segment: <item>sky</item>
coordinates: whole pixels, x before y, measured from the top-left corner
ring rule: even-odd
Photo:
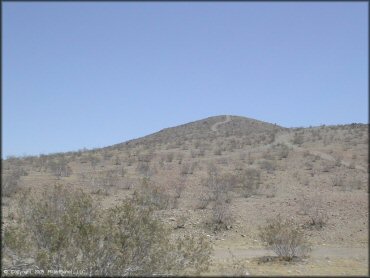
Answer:
[[[156,132],[162,129],[217,115],[237,115],[277,124],[286,127],[301,127],[368,122],[368,2],[262,2],[201,2],[140,2],[76,2],[2,2],[2,157],[44,154],[109,146]]]

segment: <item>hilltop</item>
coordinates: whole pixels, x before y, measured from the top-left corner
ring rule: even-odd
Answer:
[[[125,144],[143,144],[170,143],[176,142],[181,143],[190,140],[207,140],[211,138],[211,140],[218,137],[222,137],[237,136],[235,137],[249,136],[253,138],[263,133],[269,134],[278,131],[287,129],[276,125],[245,117],[225,115],[218,116],[215,116],[173,127],[163,129],[158,132],[133,140],[112,146],[113,148],[118,147],[118,148]]]

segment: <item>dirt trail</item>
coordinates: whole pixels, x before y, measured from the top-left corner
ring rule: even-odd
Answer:
[[[316,246],[312,248],[310,255],[313,259],[326,258],[333,259],[340,258],[349,259],[347,258],[368,260],[368,248],[343,247]],[[274,254],[272,251],[264,249],[254,248],[252,249],[237,249],[231,250],[232,254],[238,259],[259,257],[266,256],[273,256]],[[230,259],[233,257],[228,249],[219,249],[214,251],[214,259]]]
[[[211,130],[215,132],[219,131],[217,129],[219,125],[224,124],[231,121],[231,119],[230,115],[226,115],[226,120],[219,122],[216,123],[211,126]]]

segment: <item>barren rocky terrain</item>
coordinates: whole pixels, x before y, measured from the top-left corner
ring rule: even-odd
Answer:
[[[277,125],[239,116],[224,115],[212,117],[175,127],[165,129],[147,136],[104,148],[30,157],[11,157],[2,161],[2,220],[5,227],[11,223],[16,223],[15,201],[20,194],[28,188],[36,195],[44,188],[54,184],[59,184],[82,189],[101,202],[103,208],[108,209],[130,197],[140,188],[144,179],[154,191],[148,191],[158,203],[156,214],[164,225],[170,226],[175,236],[188,233],[204,235],[213,247],[210,268],[201,275],[368,275],[368,124],[352,124],[303,128],[285,128]],[[288,262],[264,259],[274,255],[259,238],[259,228],[278,215],[291,219],[300,225],[311,247],[309,254],[300,260]],[[14,257],[3,248],[3,263],[8,266],[14,263]]]

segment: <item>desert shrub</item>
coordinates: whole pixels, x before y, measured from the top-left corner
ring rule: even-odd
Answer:
[[[304,232],[297,223],[290,219],[283,219],[280,215],[276,217],[268,220],[266,226],[259,227],[259,231],[258,235],[264,245],[276,253],[276,255],[282,259],[289,261],[295,258],[299,258],[305,256],[309,250],[309,246],[305,236]]]
[[[117,165],[121,165],[121,161],[119,157],[117,155],[114,160],[114,165],[119,166]]]
[[[131,179],[125,178],[122,182],[121,184],[121,188],[124,189],[129,190],[135,186],[135,181]]]
[[[344,187],[345,183],[343,177],[339,176],[334,176],[332,179],[332,185],[335,186],[340,187]]]
[[[178,216],[176,220],[175,218],[176,224],[175,229],[177,229],[184,228],[186,223],[188,219],[185,215],[180,215],[179,218]]]
[[[72,170],[69,166],[67,160],[65,160],[62,156],[61,158],[48,161],[48,165],[47,166],[50,170],[54,176],[58,177],[67,177],[71,175],[72,174]]]
[[[266,143],[268,144],[272,144],[275,140],[277,131],[276,130],[269,132],[269,133],[266,139]]]
[[[235,149],[237,148],[237,142],[235,138],[233,138],[229,140],[227,146],[227,150],[231,152]]]
[[[2,196],[9,197],[13,195],[18,189],[19,187],[19,183],[21,175],[20,175],[19,171],[11,171],[9,172],[3,173],[2,176],[1,182]]]
[[[321,171],[324,172],[331,172],[329,171],[333,170],[334,166],[335,166],[334,162],[328,161],[324,162],[323,160],[324,165],[322,165],[322,167]]]
[[[109,160],[113,157],[113,153],[107,150],[104,150],[103,153],[103,159],[107,161],[108,160]]]
[[[226,191],[230,191],[241,186],[243,181],[242,178],[242,174],[238,173],[232,173],[229,172],[221,174],[218,178],[218,181],[225,190]]]
[[[22,176],[26,176],[28,175],[28,171],[26,170],[22,167],[18,167],[15,169],[11,171],[15,174],[14,175],[21,177]]]
[[[178,164],[180,164],[181,166],[184,157],[183,153],[178,153],[177,156]]]
[[[162,169],[163,169],[165,165],[164,161],[165,163],[165,157],[163,156],[161,156],[158,162],[159,167]]]
[[[208,163],[207,168],[207,172],[208,176],[210,176],[216,174],[217,174],[217,171],[218,173],[220,169],[213,163]]]
[[[307,170],[312,170],[313,168],[313,167],[312,163],[311,163],[307,161],[307,162],[304,163],[304,169]]]
[[[145,177],[149,177],[153,174],[152,173],[150,166],[148,162],[139,162],[136,168],[136,169],[140,175],[144,176]]]
[[[355,177],[351,179],[348,184],[349,184],[352,189],[356,189],[359,190],[363,188],[363,184],[361,180]]]
[[[205,149],[206,151],[205,147],[201,147],[197,152],[197,155],[200,157],[204,157],[205,155]]]
[[[251,169],[247,169],[240,175],[242,187],[242,195],[245,197],[249,197],[253,195],[257,194],[259,188],[261,183],[261,178],[260,171],[256,169],[250,168]]]
[[[55,187],[45,189],[40,198],[35,198],[30,191],[26,191],[18,200],[18,224],[5,231],[5,246],[10,249],[19,254],[19,257],[34,257],[36,267],[43,269],[47,268],[52,269],[57,269],[61,266],[72,268],[80,267],[77,261],[71,257],[72,252],[81,253],[82,258],[86,253],[79,249],[82,242],[82,233],[91,231],[92,227],[92,218],[95,218],[96,211],[89,196],[78,191],[71,192],[61,186],[53,186]],[[24,246],[17,246],[18,240],[27,242]]]
[[[119,169],[116,170],[118,171],[120,176],[123,177],[126,175],[126,171],[124,167],[122,167]]]
[[[156,209],[161,210],[170,208],[173,204],[173,198],[171,198],[171,195],[166,192],[165,188],[161,187],[153,182],[148,178],[144,178],[141,183],[141,184],[137,190],[135,190],[133,197],[136,203],[143,206],[152,207]]]
[[[299,205],[300,212],[308,217],[308,220],[304,226],[305,228],[309,228],[322,229],[326,224],[328,220],[328,215],[324,206],[324,200],[320,194],[317,193],[310,196],[301,195],[297,200]]]
[[[222,165],[228,165],[228,163],[229,163],[227,158],[225,157],[221,157],[217,159],[216,162],[217,164]]]
[[[269,173],[273,173],[271,172],[275,171],[276,167],[274,162],[269,160],[264,159],[260,161],[259,162],[260,168],[263,170],[265,170]]]
[[[218,148],[215,148],[213,154],[215,155],[219,155],[217,156],[222,155],[222,149],[220,147],[216,147]]]
[[[174,197],[176,198],[180,198],[182,193],[185,188],[185,179],[180,179],[176,180],[173,186],[174,188],[174,193],[175,193]]]
[[[246,159],[248,164],[251,165],[254,163],[254,160],[250,153],[247,153],[247,158]]]
[[[297,133],[297,131],[294,135],[292,142],[294,144],[300,146],[303,144],[304,140],[303,133]]]
[[[204,209],[208,206],[211,201],[211,195],[207,192],[202,191],[198,196],[197,201],[196,208],[200,209]]]
[[[113,208],[106,210],[101,210],[99,206],[93,202],[90,196],[81,191],[73,190],[60,186],[44,189],[39,199],[28,192],[18,200],[19,212],[16,224],[5,227],[3,248],[6,254],[13,253],[23,260],[30,257],[34,259],[32,267],[36,269],[66,269],[77,270],[84,276],[100,275],[98,276],[161,275],[197,274],[208,269],[211,247],[203,237],[188,235],[177,238],[170,234],[170,230],[154,217],[153,210],[149,207],[138,206],[133,200],[129,200]]]
[[[140,162],[144,162],[148,163],[153,159],[154,155],[152,152],[146,152],[148,153],[139,154],[138,157],[138,161]]]
[[[196,164],[195,163],[191,163],[187,162],[188,163],[183,163],[182,167],[181,168],[181,175],[189,175],[193,174]]]
[[[336,167],[340,167],[342,164],[341,159],[342,161],[342,157],[339,157],[335,158],[334,166],[335,164]]]
[[[110,192],[108,188],[96,188],[92,190],[91,193],[91,194],[98,195],[109,196],[110,194]]]
[[[268,198],[274,198],[276,196],[277,192],[277,187],[275,185],[268,183],[266,184],[260,189],[260,193],[263,195],[264,195]]]
[[[92,178],[92,184],[93,186],[102,187],[110,187],[117,186],[119,179],[119,172],[114,170],[109,170],[107,171],[101,172]]]
[[[241,171],[243,170],[245,166],[244,163],[240,162],[242,161],[237,161],[236,163],[235,161],[234,169],[237,171]]]
[[[246,159],[246,153],[239,153],[239,160],[244,162]]]
[[[229,181],[224,177],[226,176],[221,176],[216,172],[210,172],[207,179],[205,180],[204,184],[209,188],[210,192],[210,197],[212,201],[216,201],[225,198],[227,195],[229,190],[231,190]]]
[[[212,219],[216,230],[220,230],[228,227],[232,222],[232,216],[229,203],[226,200],[222,199],[217,199],[214,204],[212,210]]]
[[[336,176],[332,178],[332,185],[337,187],[341,190],[347,191],[358,190],[362,189],[362,184],[361,180],[355,177],[354,177],[350,179],[346,179],[340,176]]]
[[[300,178],[300,183],[304,185],[305,186],[309,186],[310,184],[309,178],[305,177],[301,177],[303,178]]]
[[[171,163],[172,162],[174,157],[174,153],[172,152],[171,152],[167,154],[166,157],[166,162]]]
[[[135,157],[133,155],[129,154],[127,160],[127,164],[128,166],[132,166],[135,161]]]
[[[272,152],[270,150],[266,150],[268,151],[263,152],[262,157],[263,159],[268,160],[273,160],[274,158]]]
[[[279,160],[284,159],[282,158],[287,158],[289,154],[289,147],[287,145],[283,144],[279,144],[277,147],[277,156]]]
[[[354,162],[350,162],[349,167],[348,165],[349,169],[355,169],[356,167],[355,163]]]
[[[234,176],[226,174],[219,175],[216,168],[211,164],[208,170],[208,178],[204,181],[204,185],[208,187],[210,191],[206,193],[201,194],[198,200],[198,208],[202,209],[206,208],[209,203],[213,200],[212,215],[212,223],[215,224],[215,229],[219,230],[228,226],[232,220],[231,219],[230,204],[231,199],[229,195],[229,192],[234,184],[233,180]]]
[[[312,205],[309,211],[309,219],[305,227],[309,227],[317,229],[321,229],[326,225],[328,218],[327,212],[323,209],[320,207],[316,205]]]
[[[90,162],[90,167],[91,165],[92,169],[95,169],[97,165],[100,161],[100,158],[98,156],[94,155],[91,153],[90,152],[86,158],[86,160]]]
[[[191,150],[190,154],[192,158],[196,158],[198,156],[197,151],[198,150]]]

